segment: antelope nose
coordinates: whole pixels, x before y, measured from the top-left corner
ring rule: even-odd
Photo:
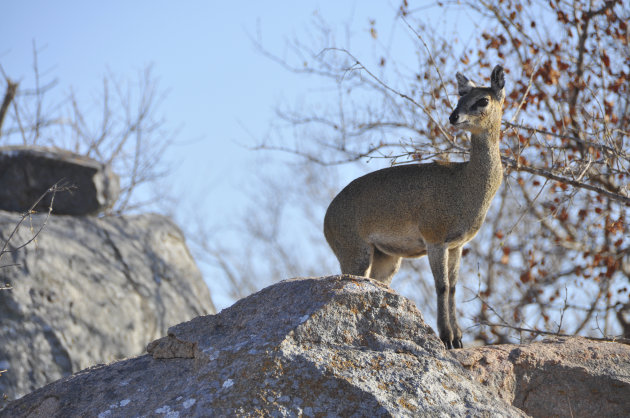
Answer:
[[[456,109],[450,116],[449,119],[450,123],[454,125],[455,124],[456,124],[459,118],[459,115]]]

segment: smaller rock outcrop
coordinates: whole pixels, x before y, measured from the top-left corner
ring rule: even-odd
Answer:
[[[214,311],[209,291],[186,245],[183,234],[172,221],[161,215],[148,214],[133,216],[109,217],[89,217],[51,216],[44,231],[32,243],[18,251],[5,254],[0,265],[0,283],[12,285],[12,289],[0,291],[0,370],[8,369],[0,378],[0,396],[7,395],[10,400],[20,397],[48,383],[93,365],[141,354],[148,342],[163,335],[170,326]],[[32,239],[31,224],[36,231],[46,217],[42,215],[32,215],[10,242],[17,246]],[[20,218],[19,214],[0,211],[0,243],[6,240]]]
[[[114,205],[120,192],[118,176],[106,165],[87,157],[64,150],[29,146],[11,146],[0,148],[0,210],[23,212],[29,209],[34,202],[54,184],[60,181],[74,187],[70,192],[60,193],[55,196],[54,207],[54,214],[81,215],[97,214]],[[49,195],[38,206],[38,210],[47,210],[50,203]]]
[[[109,365],[94,367],[49,385],[9,404],[0,416],[42,416],[51,417],[82,416],[331,416],[401,417],[408,416],[501,416],[518,417],[524,414],[472,379],[470,375],[446,350],[412,302],[375,281],[348,276],[335,276],[324,278],[303,278],[280,282],[242,300],[218,314],[199,317],[171,328],[167,336],[149,345],[149,354]]]
[[[569,417],[630,417],[630,346],[612,342],[600,342],[578,337],[564,338],[556,337],[525,345],[502,345],[455,350],[450,353],[474,375],[479,382],[496,391],[499,397],[535,417],[565,416]]]

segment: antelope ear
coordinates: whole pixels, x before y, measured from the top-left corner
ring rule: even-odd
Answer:
[[[458,72],[456,73],[456,77],[458,84],[458,93],[460,97],[465,95],[471,91],[472,89],[476,87],[475,83],[471,81],[466,77],[460,73]]]
[[[505,92],[504,88],[505,82],[504,70],[500,65],[496,65],[493,70],[491,76],[491,88],[500,101],[504,100],[505,96]]]

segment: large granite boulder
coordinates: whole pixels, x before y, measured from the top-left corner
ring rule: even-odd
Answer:
[[[563,338],[556,337],[526,345],[502,345],[455,350],[451,352],[475,377],[479,382],[497,391],[499,397],[535,417],[630,417],[630,346],[613,342],[598,342],[579,337]]]
[[[24,212],[30,208],[33,203],[54,184],[58,182],[73,186],[71,191],[57,194],[54,203],[54,213],[59,214],[80,215],[97,214],[114,205],[120,192],[118,177],[108,165],[100,163],[90,158],[64,150],[30,146],[10,146],[0,148],[0,210]],[[40,210],[47,210],[52,196],[48,195],[37,208]]]
[[[0,415],[9,417],[128,416],[364,416],[369,417],[392,416],[497,416],[516,417],[525,415],[472,378],[469,372],[445,350],[443,344],[423,319],[413,303],[384,286],[368,279],[345,276],[335,276],[326,278],[295,279],[278,283],[240,301],[216,315],[199,317],[169,329],[167,336],[148,345],[149,354],[109,365],[94,367],[49,385],[11,403]]]
[[[149,215],[98,218],[94,217],[51,216],[45,229],[32,243],[18,251],[5,254],[0,260],[0,283],[10,285],[13,289],[0,291],[0,371],[7,369],[0,377],[0,394],[12,399],[22,396],[43,385],[98,363],[109,362],[142,353],[148,342],[164,334],[168,327],[201,315],[215,312],[209,292],[177,226],[165,216]],[[35,214],[25,222],[11,241],[10,249],[28,241],[47,217]],[[20,218],[16,213],[0,212],[0,242],[4,242]]]

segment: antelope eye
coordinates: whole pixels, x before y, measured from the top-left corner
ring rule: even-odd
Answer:
[[[480,98],[474,105],[474,107],[483,107],[487,106],[489,102],[488,98]]]

